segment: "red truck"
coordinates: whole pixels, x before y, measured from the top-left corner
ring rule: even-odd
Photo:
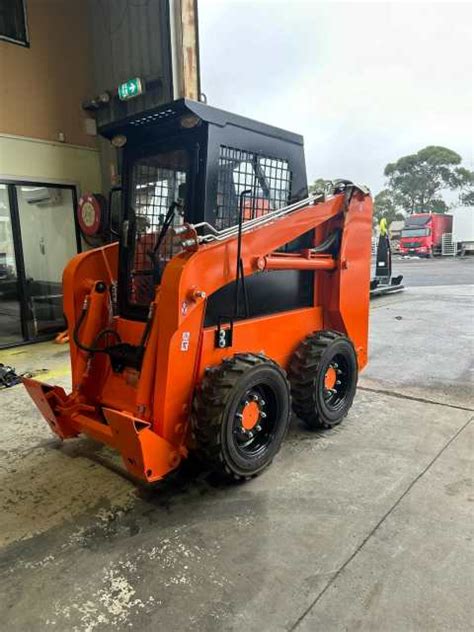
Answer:
[[[446,233],[452,233],[453,220],[452,215],[442,214],[415,213],[406,218],[405,225],[402,230],[400,242],[400,254],[404,255],[413,254],[429,257],[441,253],[442,236]]]

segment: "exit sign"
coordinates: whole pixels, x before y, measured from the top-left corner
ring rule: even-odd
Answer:
[[[137,96],[144,92],[142,81],[141,79],[137,77],[129,80],[119,85],[118,90],[118,95],[120,100],[127,100]]]

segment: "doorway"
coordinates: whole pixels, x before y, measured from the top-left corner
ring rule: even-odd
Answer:
[[[0,182],[0,347],[12,346],[32,341],[47,339],[65,327],[62,305],[62,272],[67,263],[80,249],[80,239],[75,217],[76,199],[75,187],[69,186],[23,182]]]

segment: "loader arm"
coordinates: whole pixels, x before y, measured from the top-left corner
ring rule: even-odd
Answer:
[[[53,431],[62,438],[84,433],[118,450],[127,468],[133,475],[148,481],[158,480],[174,469],[187,454],[191,442],[189,421],[195,387],[202,379],[206,369],[239,351],[267,354],[285,368],[303,333],[327,328],[344,333],[354,342],[360,369],[366,365],[370,267],[371,201],[369,194],[352,186],[324,201],[311,198],[286,214],[283,209],[268,217],[246,224],[240,243],[243,276],[265,275],[267,269],[315,270],[314,306],[233,322],[234,344],[224,349],[213,343],[216,327],[204,327],[207,301],[214,293],[235,281],[238,236],[234,234],[199,243],[195,240],[168,263],[151,305],[149,324],[128,320],[113,314],[112,296],[117,274],[117,245],[111,245],[80,255],[72,260],[64,272],[64,307],[69,327],[73,381],[73,392],[68,396],[59,388],[25,379],[26,387]],[[114,367],[106,353],[90,353],[85,350],[105,328],[112,327],[128,346],[136,347],[147,331],[146,343],[140,367],[131,370]],[[330,254],[309,248],[288,254],[277,250],[309,231],[314,233],[313,245],[319,245],[337,230],[341,235],[338,251]],[[85,318],[80,330],[81,348],[77,346],[81,313]]]
[[[167,266],[158,295],[156,319],[156,348],[151,347],[144,361],[144,374],[138,391],[137,406],[146,418],[153,419],[153,429],[172,443],[183,441],[186,425],[185,420],[189,414],[194,383],[202,377],[199,373],[199,358],[206,304],[206,298],[219,289],[235,280],[235,262],[237,254],[237,237],[202,246],[196,252],[179,254]],[[347,334],[354,341],[360,369],[367,363],[367,347],[370,268],[370,243],[372,203],[369,195],[355,189],[349,203],[347,194],[341,193],[326,201],[310,205],[243,234],[241,248],[244,276],[262,273],[262,261],[279,257],[272,254],[280,247],[306,232],[317,229],[328,223],[342,228],[342,240],[338,256],[332,259],[322,255],[311,258],[305,253],[287,258],[282,256],[283,264],[302,269],[309,264],[322,273],[316,288],[320,299],[324,327],[334,328]],[[154,379],[144,379],[150,368],[155,374]],[[223,350],[216,350],[216,361],[223,356]],[[152,396],[154,383],[161,384]],[[230,355],[233,349],[225,349],[224,354]],[[283,317],[279,326],[286,328]],[[294,317],[293,311],[286,319]],[[282,330],[275,335],[285,335]]]

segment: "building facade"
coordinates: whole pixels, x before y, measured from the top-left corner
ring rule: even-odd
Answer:
[[[81,107],[81,101],[90,90],[88,47],[76,44],[87,39],[87,17],[80,2],[73,0],[5,0],[0,7],[0,162],[0,346],[40,339],[63,326],[61,278],[64,265],[81,247],[75,219],[76,200],[82,190],[101,191],[101,176],[98,145],[91,122]]]
[[[81,249],[82,242],[76,218],[77,199],[85,192],[107,193],[111,186],[120,181],[115,153],[109,142],[97,136],[97,128],[132,111],[144,111],[160,103],[184,96],[199,99],[199,81],[196,0],[148,0],[142,3],[125,0],[0,0],[0,194],[0,347],[44,339],[63,327],[61,276],[67,261]],[[142,96],[125,104],[120,101],[118,93],[120,82],[139,76],[146,88]]]

